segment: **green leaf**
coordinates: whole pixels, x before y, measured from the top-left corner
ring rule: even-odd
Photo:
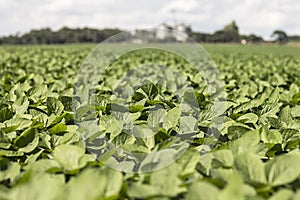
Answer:
[[[24,96],[19,98],[14,102],[14,104],[12,106],[13,110],[14,108],[15,113],[20,114],[22,114],[26,112],[29,105],[29,102],[26,96]]]
[[[24,153],[23,152],[8,150],[0,150],[0,156],[13,157],[19,157],[24,155]]]
[[[181,113],[181,109],[179,107],[175,107],[173,108],[167,112],[167,114],[164,120],[164,127],[166,130],[170,130],[168,129],[173,128],[177,126],[178,125]]]
[[[26,146],[33,141],[37,132],[37,130],[32,128],[30,128],[25,131],[19,136],[14,140],[15,145],[21,148]]]
[[[130,197],[134,199],[135,198],[145,199],[150,198],[156,196],[160,193],[158,188],[155,187],[155,186],[138,183],[130,183],[128,187],[127,192],[129,196]]]
[[[122,174],[115,170],[109,168],[99,169],[90,169],[88,168],[75,177],[71,178],[67,185],[66,198],[67,199],[79,200],[86,199],[119,199],[119,194],[123,184],[122,179]]]
[[[35,172],[54,172],[61,171],[60,169],[60,165],[57,161],[48,159],[42,159],[35,162],[32,162],[32,163],[24,167],[25,170],[31,170]]]
[[[297,93],[293,96],[291,101],[293,104],[297,104],[300,100],[300,92]]]
[[[281,130],[281,131],[283,139],[282,146],[282,147],[286,149],[294,149],[298,147],[299,146],[300,138],[300,131],[295,129],[285,129]]]
[[[47,106],[47,111],[49,115],[53,114],[58,115],[64,110],[64,107],[62,103],[57,99],[53,97],[48,97],[46,102]]]
[[[230,179],[234,174],[234,170],[232,169],[218,168],[215,168],[211,169],[211,176],[212,178],[220,180],[224,182],[228,182]]]
[[[277,144],[281,144],[283,140],[281,133],[277,130],[270,130],[266,127],[264,127],[263,129],[262,127],[261,136],[261,140],[265,143]]]
[[[140,170],[144,172],[151,172],[168,166],[176,160],[176,159],[175,155],[179,152],[174,149],[168,148],[156,152],[154,151],[150,153],[148,153],[140,165]]]
[[[21,168],[19,164],[14,162],[10,162],[8,159],[4,158],[0,158],[0,169],[1,167],[0,174],[0,180],[1,182],[8,179],[13,182],[16,177],[20,174]]]
[[[166,110],[162,109],[160,109],[156,110],[150,111],[147,121],[149,126],[154,129],[159,129],[161,126],[160,125],[164,120],[166,116],[167,113]]]
[[[25,183],[21,183],[16,185],[11,191],[11,195],[13,198],[11,199],[41,199],[45,200],[60,199],[64,193],[65,192],[64,188],[64,175],[55,175],[44,173],[39,173],[30,171],[23,175],[23,177],[27,175],[27,179]]]
[[[266,178],[264,165],[258,156],[252,153],[244,153],[236,156],[235,163],[234,165],[245,181],[251,184],[266,184],[267,181]]]
[[[244,111],[246,111],[252,108],[254,108],[260,106],[263,102],[259,99],[254,99],[249,102],[242,103],[242,104],[235,108],[234,113],[238,113]]]
[[[284,123],[289,124],[291,121],[292,123],[293,118],[292,120],[291,110],[289,106],[284,107],[280,112],[279,115],[279,120],[283,121]]]
[[[211,184],[206,182],[195,182],[189,186],[187,194],[185,198],[187,200],[220,200],[220,191],[218,188]]]
[[[256,124],[256,123],[258,120],[258,116],[256,114],[252,113],[248,113],[246,114],[245,114],[238,118],[237,120],[241,122],[242,123],[249,123]]]
[[[292,108],[291,109],[291,115],[294,117],[300,117],[300,106],[296,106]]]
[[[271,93],[269,97],[268,96],[268,100],[270,103],[274,103],[278,102],[279,98],[279,94],[280,96],[279,91],[279,87],[276,87]]]
[[[145,93],[150,100],[153,100],[158,94],[158,90],[156,86],[151,82],[147,80],[148,81],[145,81],[141,84],[143,84],[141,87],[141,88]]]
[[[248,196],[255,196],[256,194],[256,190],[251,187],[247,185],[243,184],[243,180],[236,174],[234,174],[229,178],[228,183],[225,187],[221,192],[220,197],[221,195],[221,199],[240,200],[244,200],[245,198],[243,197]]]
[[[62,103],[65,110],[68,111],[73,111],[74,107],[75,107],[74,104],[76,102],[74,102],[72,97],[66,96],[60,96],[59,99],[61,103]]]
[[[29,153],[36,149],[37,145],[38,147],[39,142],[39,138],[37,135],[33,140],[33,141],[29,143],[25,146],[19,149],[20,152]]]
[[[199,165],[197,166],[197,170],[198,170],[205,175],[208,176],[210,175],[210,172],[212,168],[212,164],[213,156],[212,154],[206,154],[202,156],[201,156],[199,161]]]
[[[215,152],[213,152],[214,159],[213,160],[213,165],[216,167],[223,167],[228,168],[233,166],[234,159],[231,150],[223,149],[224,150],[219,150]]]
[[[150,176],[150,184],[156,187],[159,192],[158,196],[159,195],[164,196],[174,197],[178,195],[178,194],[183,192],[186,190],[184,188],[180,186],[181,182],[178,176],[180,172],[179,169],[181,169],[177,166],[179,165],[173,164],[159,170],[153,172]],[[163,180],[165,181],[160,181]]]
[[[228,138],[232,140],[235,139],[239,138],[240,137],[250,131],[253,128],[247,127],[248,126],[242,124],[240,125],[236,124],[238,125],[230,126],[228,128]]]
[[[0,123],[2,123],[6,121],[7,120],[11,119],[13,116],[13,112],[8,108],[6,107],[0,110]]]
[[[6,130],[9,128],[12,128],[12,130],[22,130],[28,128],[32,125],[32,120],[24,118],[18,115],[15,115],[14,118],[11,119],[7,121],[6,122],[7,129]]]
[[[272,196],[272,197],[268,199],[270,200],[293,200],[293,192],[289,190],[285,189],[282,189],[280,190],[273,195]]]
[[[132,99],[136,101],[140,101],[145,98],[147,97],[143,94],[139,92],[135,92],[132,98]]]
[[[240,138],[239,138],[231,143],[229,144],[230,148],[234,154],[236,154],[248,152],[257,153],[261,150],[261,146],[259,145],[260,137],[259,131],[248,131]]]
[[[300,154],[297,150],[296,152],[292,152],[288,154],[281,155],[272,160],[268,161],[265,168],[265,172],[267,175],[267,180],[269,184],[273,186],[284,185],[293,181],[299,177],[300,173]]]
[[[67,131],[67,126],[64,124],[61,123],[57,124],[51,128],[50,129],[49,131],[51,135],[57,134],[59,133],[63,133]]]
[[[186,149],[188,150],[181,156],[180,157],[176,162],[180,167],[181,168],[180,172],[180,176],[187,176],[194,173],[196,168],[197,163],[199,162],[200,156],[198,152],[198,151],[190,149]]]
[[[84,166],[87,163],[81,164],[80,165],[80,160],[84,155],[84,150],[76,146],[67,144],[63,144],[56,147],[53,152],[53,156],[54,158],[66,171],[71,172],[80,168]]]
[[[196,119],[192,116],[182,116],[180,119],[180,129],[183,133],[188,132],[186,133],[194,132],[196,128],[197,123],[197,119]]]

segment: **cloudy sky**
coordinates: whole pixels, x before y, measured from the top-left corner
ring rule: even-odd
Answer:
[[[264,37],[268,38],[274,29],[278,28],[283,29],[289,34],[296,34],[300,35],[300,0],[191,0],[97,0],[0,0],[0,35],[14,34],[18,32],[23,33],[33,29],[49,27],[56,31],[63,26],[76,27],[84,27],[86,26],[95,28],[116,27],[125,29],[146,28],[151,28],[163,22],[174,23],[174,18],[177,23],[182,22],[192,25],[193,30],[204,32],[214,32],[233,20],[235,20],[240,28],[240,33],[255,33]],[[175,18],[172,14],[172,10],[175,10]]]

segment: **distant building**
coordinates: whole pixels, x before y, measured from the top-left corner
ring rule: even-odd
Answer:
[[[172,27],[165,23],[161,23],[163,24],[157,25],[159,26],[155,28],[155,32],[156,38],[160,39],[162,40],[167,38],[172,37],[172,35],[173,27]]]
[[[146,29],[136,29],[133,33],[132,31],[132,36],[131,41],[138,44],[145,43],[162,41],[165,42],[186,42],[188,38],[188,34],[191,30],[191,26],[182,23],[174,26],[169,25],[165,23],[160,23],[156,28],[148,30]]]
[[[190,26],[183,23],[179,24],[177,24],[174,26],[169,25],[165,23],[161,23],[155,30],[156,30],[156,37],[161,40],[169,40],[172,38],[173,38],[177,41],[181,42],[185,42],[186,41],[188,37],[187,35],[191,28]]]

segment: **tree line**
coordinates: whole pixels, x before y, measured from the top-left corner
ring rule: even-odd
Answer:
[[[110,37],[123,31],[119,29],[105,29],[101,30],[88,28],[84,28],[80,29],[80,28],[73,29],[66,27],[64,27],[57,31],[53,31],[49,28],[46,28],[38,30],[33,30],[28,33],[21,35],[13,35],[2,37],[0,39],[0,44],[56,44],[77,43],[94,43],[101,42]]]
[[[124,30],[118,29],[103,29],[101,30],[89,28],[77,28],[73,29],[66,27],[64,27],[57,31],[53,31],[49,28],[40,29],[31,31],[22,35],[13,35],[0,37],[0,44],[55,44],[78,43],[98,43],[103,41],[110,37],[119,33]],[[207,33],[196,32],[191,29],[186,33],[197,42],[225,43],[228,42],[235,43],[233,42],[240,43],[241,41],[245,41],[248,43],[259,43],[264,41],[263,38],[254,34],[246,35],[241,35],[239,32],[239,28],[234,20],[222,29],[215,32],[211,34]],[[300,36],[293,36],[289,37],[284,31],[280,30],[275,30],[272,35],[274,36],[274,41],[282,44],[288,41],[300,41]],[[115,37],[118,41],[113,41],[115,42],[125,41],[132,36],[123,34],[121,35],[124,37]],[[114,40],[114,38],[111,38],[110,41]]]

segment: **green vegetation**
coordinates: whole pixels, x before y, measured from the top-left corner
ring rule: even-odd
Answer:
[[[164,38],[159,38],[155,29],[149,30],[138,30],[137,28],[135,35],[125,30],[117,29],[104,29],[100,30],[91,28],[72,28],[64,27],[57,31],[54,31],[49,28],[46,28],[38,30],[32,30],[28,33],[5,36],[0,37],[0,44],[63,44],[86,43],[99,43],[109,38],[110,38],[110,42],[115,42],[126,41],[138,38],[143,38],[147,40],[162,42],[175,42],[176,38],[170,34]],[[242,39],[248,43],[256,44],[264,42],[263,38],[254,34],[246,35],[242,35],[239,33],[239,29],[235,21],[233,21],[226,25],[220,30],[218,30],[213,33],[204,33],[193,30],[190,26],[185,26],[185,30],[179,30],[198,42],[215,43],[240,43]],[[290,41],[294,42],[299,41],[299,36],[289,36],[282,30],[275,30],[272,35],[274,38],[273,42],[284,44]],[[117,38],[111,37],[121,32],[126,32],[126,34],[123,33],[122,38],[119,36],[117,41],[112,41]],[[175,27],[165,24],[164,29],[177,31]]]
[[[72,29],[67,27],[64,27],[57,31],[53,31],[49,28],[42,29],[38,30],[33,30],[27,33],[20,35],[12,35],[8,36],[0,37],[0,44],[56,44],[77,43],[98,43],[103,41],[108,38],[121,32],[123,30],[117,29],[105,29],[101,30],[88,28],[79,29],[81,28]]]
[[[281,44],[284,44],[288,42],[288,35],[282,30],[276,30],[272,33],[272,37],[276,37],[275,41]]]
[[[180,109],[172,90],[161,84],[147,82],[134,93],[129,117],[136,123],[142,124],[148,122],[159,128],[150,140],[145,140],[124,134],[119,125],[125,118],[121,111],[116,117],[111,113],[114,105],[117,110],[125,109],[109,100],[111,86],[121,74],[127,73],[130,68],[142,63],[165,62],[163,53],[150,51],[142,53],[134,52],[113,63],[96,90],[93,103],[98,102],[95,113],[89,112],[91,107],[85,105],[79,109],[81,99],[73,98],[75,79],[83,60],[94,46],[71,46],[1,46],[0,54],[0,199],[143,199],[230,200],[296,200],[300,199],[300,153],[299,149],[300,135],[300,52],[297,47],[279,46],[205,45],[221,74],[227,96],[224,114],[212,116],[208,113],[211,108],[213,95],[208,94],[207,89],[200,76],[192,70],[186,61],[175,56],[166,63],[183,74],[195,90],[197,105],[193,108],[199,112],[199,117],[196,121],[186,115],[184,110]],[[147,173],[130,173],[120,172],[106,166],[106,161],[113,155],[109,152],[97,158],[88,148],[75,121],[85,121],[88,128],[94,125],[87,123],[92,119],[98,119],[103,125],[98,134],[107,136],[111,143],[134,152],[148,152],[154,149],[163,149],[168,146],[175,133],[184,135],[193,132],[193,137],[188,138],[189,147],[174,163],[162,169]],[[219,131],[211,127],[212,119],[222,119],[223,125]],[[177,79],[172,86],[176,90],[186,83]],[[165,108],[165,114],[159,110],[161,106]],[[74,107],[81,112],[74,113]],[[171,77],[165,78],[173,83]],[[155,112],[149,113],[153,107]]]

